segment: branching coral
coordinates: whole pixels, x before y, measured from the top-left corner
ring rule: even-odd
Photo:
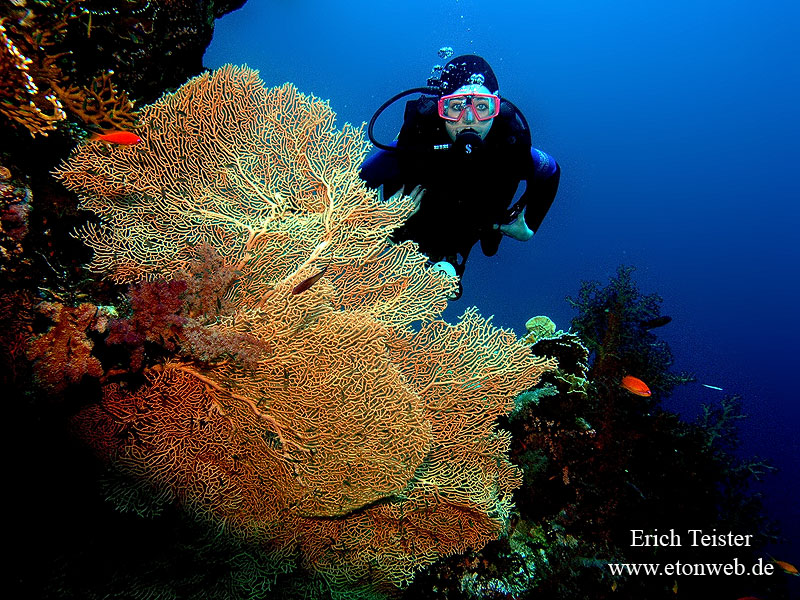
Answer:
[[[32,75],[39,73],[50,74],[54,68],[52,57],[41,56],[38,64],[20,49],[20,40],[14,40],[6,27],[8,18],[0,18],[0,80],[3,84],[0,88],[0,114],[13,121],[26,127],[32,135],[39,134],[45,135],[55,128],[55,124],[67,117],[62,105],[52,92],[48,90],[46,85],[40,89],[42,81],[37,82]]]
[[[46,135],[70,114],[87,125],[111,129],[123,129],[135,127],[137,120],[133,103],[124,92],[120,93],[111,82],[111,72],[105,72],[95,78],[89,86],[82,86],[67,82],[69,53],[57,51],[58,41],[65,35],[70,24],[71,10],[76,3],[62,0],[57,2],[37,4],[31,8],[9,2],[4,4],[0,16],[0,113],[11,121],[26,128],[33,135]]]
[[[113,72],[107,71],[97,76],[88,86],[81,86],[73,84],[63,87],[55,82],[51,82],[51,87],[67,111],[77,117],[85,124],[99,130],[129,130],[138,127],[138,116],[135,111],[134,104],[125,92],[118,91],[112,80]]]
[[[534,358],[511,332],[495,328],[472,309],[454,326],[436,320],[455,281],[430,270],[412,243],[390,244],[388,236],[413,210],[408,197],[382,203],[357,177],[367,146],[361,131],[348,125],[336,130],[330,106],[288,85],[267,90],[253,70],[228,66],[196,78],[142,111],[142,143],[134,149],[87,143],[58,171],[58,176],[81,195],[82,206],[101,216],[103,225],[88,225],[79,234],[95,252],[92,269],[122,282],[174,279],[197,283],[191,266],[211,259],[222,274],[218,299],[200,291],[190,303],[196,338],[180,355],[145,371],[145,384],[135,389],[119,383],[105,385],[102,404],[87,409],[78,417],[86,439],[119,469],[177,500],[192,513],[284,560],[298,558],[337,591],[353,586],[401,585],[438,556],[482,545],[503,530],[511,508],[510,491],[520,483],[519,471],[508,462],[509,435],[494,429],[496,417],[511,410],[514,393],[533,384],[555,361]],[[265,351],[252,363],[199,356],[200,340],[215,331],[252,336]],[[324,271],[307,290],[297,285]]]
[[[645,381],[653,392],[667,394],[677,385],[692,380],[687,373],[674,374],[668,371],[674,360],[667,345],[650,331],[647,324],[660,317],[662,299],[656,294],[645,295],[640,293],[632,278],[633,267],[621,266],[608,285],[604,287],[597,281],[583,282],[577,298],[566,298],[570,305],[579,311],[571,326],[592,354],[591,377],[596,382],[616,389],[623,375],[632,374]]]

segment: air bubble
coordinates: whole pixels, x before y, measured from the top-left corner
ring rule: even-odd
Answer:
[[[438,56],[442,59],[447,59],[451,57],[454,53],[453,47],[445,46],[438,49]]]

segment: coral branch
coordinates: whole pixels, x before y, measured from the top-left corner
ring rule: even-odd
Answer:
[[[272,427],[280,442],[282,447],[286,447],[290,443],[297,449],[305,452],[309,452],[307,449],[294,442],[285,439],[282,433],[282,427],[275,419],[259,409],[257,403],[251,399],[227,390],[209,378],[186,366],[172,366],[175,368],[194,377],[214,389],[246,404],[258,418],[269,423]]]

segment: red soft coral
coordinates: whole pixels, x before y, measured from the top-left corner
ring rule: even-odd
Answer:
[[[145,342],[155,343],[170,351],[176,351],[181,330],[187,319],[180,314],[184,308],[183,295],[187,288],[186,282],[177,280],[159,280],[150,282],[144,282],[131,287],[128,296],[132,311],[129,318],[112,320],[109,329],[109,333],[106,344],[119,344],[127,346],[131,353],[131,368],[136,371],[143,365]]]
[[[100,361],[92,355],[93,343],[87,335],[89,331],[104,332],[108,323],[108,315],[104,309],[89,303],[84,303],[76,307],[70,307],[57,303],[43,302],[36,307],[39,312],[55,323],[49,330],[31,342],[27,354],[33,365],[38,380],[45,388],[57,393],[63,391],[70,384],[78,383],[86,374],[98,378],[104,374]]]
[[[230,357],[238,364],[245,368],[255,368],[258,362],[263,356],[272,352],[271,345],[255,336],[248,333],[215,326],[205,326],[196,322],[191,321],[184,329],[185,350],[191,357],[204,363],[213,363]]]
[[[187,270],[180,274],[180,278],[186,282],[187,288],[185,296],[186,304],[186,315],[203,320],[213,319],[216,315],[223,315],[232,314],[235,309],[230,300],[226,298],[226,294],[239,275],[232,266],[226,263],[224,258],[212,247],[208,245],[203,245],[198,248],[198,260],[188,265]]]

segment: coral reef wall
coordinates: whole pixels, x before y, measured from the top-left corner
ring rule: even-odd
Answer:
[[[148,102],[159,96],[165,88],[174,88],[203,70],[202,55],[212,36],[214,20],[242,5],[244,0],[192,2],[169,0],[130,0],[126,2],[86,2],[17,0],[4,3],[0,11],[0,74],[2,78],[0,115],[36,135],[46,135],[70,116],[87,125],[103,128],[130,128],[136,123],[129,95]]]
[[[261,545],[287,570],[298,560],[332,587],[402,585],[439,556],[481,546],[504,530],[511,507],[511,491],[520,484],[520,472],[508,462],[509,434],[495,430],[495,418],[511,410],[515,393],[534,384],[555,362],[535,358],[512,332],[496,328],[470,308],[455,326],[436,320],[455,281],[429,269],[413,243],[391,244],[387,236],[413,209],[406,197],[382,203],[357,177],[367,146],[360,128],[334,126],[335,115],[326,102],[301,94],[290,84],[267,90],[254,70],[228,66],[199,76],[141,111],[141,144],[124,147],[89,141],[56,171],[58,177],[81,197],[81,207],[101,217],[78,232],[95,253],[90,269],[120,282],[185,282],[173,290],[195,308],[178,324],[182,339],[168,360],[145,366],[141,386],[109,375],[104,381],[102,402],[85,408],[75,420],[80,433],[105,460],[166,502],[176,501],[190,513],[239,538]],[[209,303],[191,284],[222,272],[230,274]],[[235,352],[219,341],[239,339]]]

